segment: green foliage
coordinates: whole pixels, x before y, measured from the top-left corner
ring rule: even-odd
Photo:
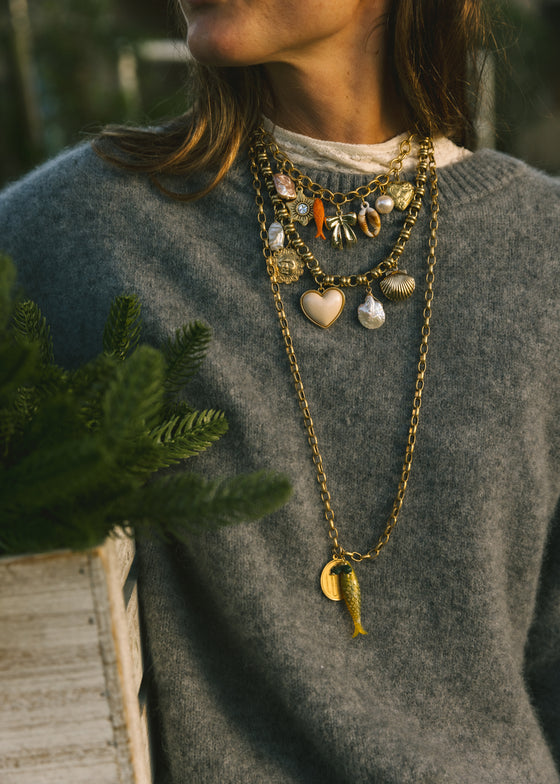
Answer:
[[[103,336],[104,352],[75,371],[67,371],[54,364],[50,331],[36,304],[26,301],[13,305],[9,295],[14,279],[12,262],[0,255],[0,554],[27,552],[64,548],[80,549],[97,544],[125,521],[129,530],[147,530],[185,540],[191,534],[230,523],[263,517],[286,501],[291,490],[285,478],[262,472],[213,482],[184,471],[159,473],[210,447],[228,430],[224,413],[213,409],[194,411],[178,397],[184,385],[199,368],[211,338],[208,328],[196,322],[178,331],[162,352],[139,343],[141,325],[140,304],[135,296],[122,296],[113,301]]]
[[[137,296],[127,296],[123,295],[115,298],[106,323],[103,336],[103,347],[106,354],[111,354],[124,360],[131,351],[135,349],[139,342],[141,331],[141,306]]]
[[[211,339],[210,331],[207,326],[198,321],[182,327],[176,331],[174,340],[168,340],[163,348],[167,363],[167,369],[165,385],[168,394],[173,397],[191,380],[198,370],[204,358]]]

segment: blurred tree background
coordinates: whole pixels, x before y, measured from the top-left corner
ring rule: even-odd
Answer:
[[[177,42],[176,22],[171,3],[163,0],[0,0],[0,184],[10,181],[65,147],[87,137],[107,122],[148,123],[183,112],[187,105],[188,71],[181,42]],[[505,56],[492,60],[487,72],[485,106],[481,122],[482,142],[512,153],[552,173],[560,173],[560,0],[501,0],[504,19],[497,32]]]

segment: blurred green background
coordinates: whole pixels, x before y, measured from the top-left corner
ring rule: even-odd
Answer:
[[[183,112],[187,104],[188,71],[181,42],[177,40],[175,16],[167,0],[0,0],[0,185],[15,178],[68,145],[76,143],[109,122],[146,123]],[[483,144],[510,152],[549,172],[560,174],[560,0],[502,0],[503,20],[497,31],[503,55],[492,60],[487,71],[484,108],[479,122]]]

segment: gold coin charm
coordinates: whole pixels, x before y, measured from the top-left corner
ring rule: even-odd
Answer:
[[[297,281],[302,275],[305,266],[303,261],[298,254],[293,248],[282,248],[274,253],[272,257],[276,280],[280,283],[284,283],[288,284]]]
[[[340,579],[338,574],[331,574],[331,570],[336,566],[345,562],[341,559],[334,559],[327,563],[322,571],[320,581],[322,592],[327,598],[334,601],[338,601],[342,600],[343,596],[340,583]]]
[[[409,182],[401,182],[399,181],[390,183],[387,187],[386,192],[393,200],[396,208],[402,211],[406,210],[412,200],[414,193],[414,186]]]

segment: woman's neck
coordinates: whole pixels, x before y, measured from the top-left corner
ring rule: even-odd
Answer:
[[[407,130],[405,117],[395,89],[391,70],[387,63],[383,18],[365,34],[361,46],[344,46],[345,40],[338,41],[335,49],[325,46],[305,56],[295,57],[288,61],[268,63],[264,66],[271,90],[272,104],[265,108],[266,115],[275,123],[286,129],[314,138],[356,144],[374,144],[383,142]],[[343,49],[345,56],[341,60],[340,53]]]

